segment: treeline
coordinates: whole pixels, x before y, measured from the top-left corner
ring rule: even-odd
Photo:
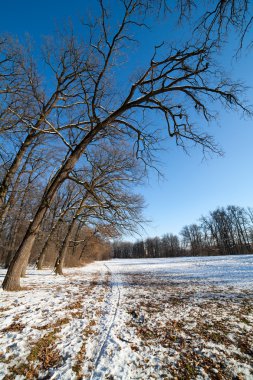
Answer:
[[[115,242],[113,246],[113,256],[116,258],[143,258],[193,256],[218,255],[248,254],[253,252],[253,209],[236,206],[228,206],[225,208],[218,208],[208,214],[210,215],[201,217],[198,224],[193,224],[184,226],[179,235],[166,234],[162,237],[149,238],[144,241],[140,240],[134,243],[128,242]]]

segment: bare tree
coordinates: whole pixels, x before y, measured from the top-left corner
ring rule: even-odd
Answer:
[[[61,189],[61,194],[59,194],[58,201],[53,203],[53,211],[54,209],[51,225],[47,233],[47,236],[45,240],[41,250],[37,258],[36,265],[37,269],[42,270],[45,256],[51,240],[54,236],[55,232],[64,221],[64,217],[70,212],[74,213],[73,212],[76,208],[76,207],[80,202],[81,194],[81,190],[77,188],[77,187],[72,181],[68,181],[64,187],[63,192]]]
[[[170,233],[171,234],[166,234],[162,237],[161,244],[161,256],[166,257],[172,257],[180,255],[181,251],[180,244],[178,236]]]
[[[191,18],[195,19],[195,31],[200,32],[201,37],[206,40],[211,39],[221,43],[229,36],[229,32],[232,30],[236,32],[239,42],[239,49],[242,48],[244,42],[251,30],[253,22],[253,18],[252,5],[250,0],[215,0],[203,2],[197,2],[193,0],[179,0],[172,2],[165,0],[147,0],[144,2],[147,11],[154,11],[160,13],[173,13],[177,15],[179,21]],[[194,17],[200,7],[200,16]],[[253,43],[250,40],[250,45]]]
[[[115,233],[119,234],[126,231],[133,232],[139,230],[139,225],[145,223],[142,215],[143,201],[141,197],[132,193],[131,186],[140,182],[140,177],[135,160],[131,152],[122,146],[120,150],[116,147],[103,144],[99,144],[99,150],[95,149],[86,157],[90,167],[82,170],[75,171],[68,177],[77,184],[82,186],[85,190],[69,224],[66,235],[55,263],[55,274],[62,274],[63,264],[69,247],[69,243],[77,221],[86,226],[93,227],[99,225],[98,232],[106,228],[108,233],[108,226],[115,236]],[[85,177],[85,182],[81,179]]]
[[[196,224],[192,224],[188,226],[184,226],[181,231],[180,234],[182,236],[184,245],[188,248],[190,249],[190,251],[191,255],[195,256],[201,255],[203,252],[203,238],[201,228]]]
[[[0,127],[3,137],[17,135],[17,151],[11,161],[2,177],[0,185],[0,214],[5,213],[6,201],[6,195],[27,151],[32,145],[34,140],[49,138],[61,142],[67,153],[70,148],[68,137],[74,145],[78,136],[71,131],[72,123],[76,116],[75,111],[75,104],[69,107],[64,95],[67,90],[69,97],[75,97],[73,83],[76,78],[85,72],[87,63],[83,55],[81,46],[77,47],[73,36],[69,35],[68,39],[58,37],[64,46],[52,46],[46,41],[43,51],[43,63],[49,66],[52,73],[50,90],[47,89],[47,82],[42,82],[41,76],[37,67],[37,63],[33,57],[32,48],[28,49],[14,41],[9,39],[3,40],[3,60],[0,64],[0,80],[3,76],[2,90],[0,87],[1,104],[3,108]],[[74,126],[83,124],[75,122]],[[72,113],[68,112],[71,107]]]

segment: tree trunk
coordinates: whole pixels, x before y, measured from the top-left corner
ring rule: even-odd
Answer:
[[[30,253],[34,243],[36,236],[36,235],[31,233],[26,237],[25,242],[25,244],[22,244],[14,257],[11,262],[9,267],[5,278],[3,282],[3,288],[4,290],[15,291],[20,289],[20,279],[23,267],[26,263],[27,257],[30,257]]]
[[[27,150],[31,144],[35,136],[35,134],[33,130],[32,132],[28,134],[25,140],[22,144],[11,166],[8,170],[0,185],[0,218],[2,222],[2,217],[6,214],[5,211],[5,207],[7,206],[5,203],[5,198],[7,194],[10,185],[18,169]]]
[[[9,232],[8,239],[10,249],[13,250],[15,249],[16,243],[18,239],[18,231],[21,225],[22,216],[22,212],[23,208],[30,182],[31,174],[30,174],[29,178],[28,183],[23,192],[21,202],[17,214],[18,216],[13,226],[11,231]]]
[[[79,256],[79,260],[81,260],[83,258],[85,250],[87,246],[87,241],[86,241],[83,246],[81,252]]]
[[[62,216],[58,219],[57,219],[53,225],[51,230],[46,239],[45,243],[43,247],[36,263],[36,267],[38,270],[42,270],[43,268],[43,264],[45,257],[46,252],[50,242],[50,240],[52,236],[59,224],[61,220]]]
[[[54,270],[55,274],[62,275],[63,275],[63,267],[65,258],[68,250],[70,238],[74,230],[76,221],[81,212],[86,199],[87,199],[88,195],[86,192],[86,196],[84,196],[72,221],[69,226],[66,237],[65,237],[64,241],[57,258],[56,261]]]
[[[82,225],[80,222],[77,227],[76,232],[74,236],[74,241],[72,249],[72,255],[74,256],[76,251],[77,245],[75,242],[78,240],[79,233],[81,229]]]
[[[0,216],[2,227],[4,226],[5,220],[8,214],[10,209],[14,206],[16,194],[20,180],[21,177],[25,170],[30,158],[32,155],[33,148],[29,150],[31,151],[29,152],[21,169],[20,169],[16,179],[11,191],[10,195],[8,199],[5,203],[2,208],[2,212]],[[32,140],[27,146],[26,150],[28,149],[32,142]],[[0,190],[2,186],[3,185],[0,185]],[[17,172],[18,168],[18,166],[16,170]],[[12,176],[15,176],[15,172],[14,175]],[[30,177],[31,179],[31,174]],[[0,207],[1,209],[1,204]]]
[[[64,262],[68,249],[69,245],[69,241],[72,233],[74,229],[76,217],[75,219],[74,217],[69,227],[65,238],[55,263],[54,271],[56,275],[63,275],[63,268]]]
[[[29,258],[27,259],[26,259],[22,268],[21,275],[22,278],[26,277],[26,273],[29,262]]]
[[[4,266],[5,269],[9,269],[8,268],[12,259],[12,250],[8,248],[5,249],[8,250],[8,254],[7,252]]]
[[[44,111],[40,116],[38,120],[33,129],[29,132],[21,146],[11,166],[7,172],[0,186],[0,222],[2,219],[2,213],[4,213],[5,205],[5,198],[7,194],[10,185],[18,169],[27,150],[33,141],[40,133],[39,128],[44,121],[47,116],[51,111],[58,100],[59,94],[57,90],[52,96],[48,102]]]
[[[48,238],[42,250],[36,263],[36,269],[38,270],[42,270],[43,268],[43,266],[45,255],[47,244],[47,243],[49,240]],[[45,250],[44,248],[45,246]]]
[[[42,250],[36,263],[36,269],[38,270],[42,270],[43,268],[44,261],[46,249],[47,245],[48,246],[47,244],[47,241],[43,248],[43,250]],[[48,241],[50,239],[46,240]],[[45,246],[45,250],[44,248]]]

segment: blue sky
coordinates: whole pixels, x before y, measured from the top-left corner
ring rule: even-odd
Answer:
[[[161,167],[166,179],[158,181],[156,173],[151,171],[147,184],[137,189],[143,194],[148,205],[145,214],[147,218],[154,220],[146,229],[148,236],[160,236],[166,232],[178,233],[184,225],[196,222],[200,216],[206,214],[218,206],[225,206],[229,204],[244,206],[253,206],[253,177],[252,173],[253,157],[253,120],[246,120],[234,113],[227,113],[222,109],[218,109],[220,116],[218,121],[211,124],[210,132],[221,146],[225,153],[224,157],[213,157],[204,161],[200,150],[193,148],[188,156],[171,142],[167,143],[168,150],[160,153],[159,158],[163,163]],[[15,0],[2,4],[0,18],[1,32],[10,32],[22,37],[26,33],[30,33],[35,42],[39,44],[40,36],[51,33],[70,18],[76,23],[85,13],[92,2],[82,0],[64,1],[57,0],[51,1]],[[229,58],[231,52],[236,46],[231,46],[218,58],[233,77],[246,82],[249,87],[253,87],[253,79],[251,66],[253,50],[248,50],[244,52],[239,60]],[[174,25],[175,20],[172,15],[172,27],[168,28],[168,22],[164,20],[158,32],[153,33],[152,29],[145,38],[144,31],[138,35],[143,38],[144,44],[135,49],[139,52],[138,61],[145,60],[151,42],[157,43],[168,36],[173,40],[178,41],[185,38],[189,29],[184,25],[177,30]],[[253,92],[250,88],[246,96],[253,105]],[[231,36],[231,41],[236,39]],[[131,61],[133,67],[135,62]]]

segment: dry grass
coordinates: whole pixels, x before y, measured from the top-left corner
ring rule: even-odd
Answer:
[[[81,298],[75,301],[76,302],[71,303],[68,305],[67,305],[65,309],[68,310],[79,309],[83,307],[83,299]]]
[[[25,325],[21,323],[17,322],[14,321],[11,325],[8,326],[1,330],[2,333],[15,332],[21,332],[25,327]]]
[[[41,330],[50,329],[50,331],[44,335],[34,343],[32,344],[30,352],[25,361],[17,365],[13,366],[9,368],[9,374],[5,376],[3,380],[13,380],[17,378],[17,376],[23,376],[27,379],[34,379],[38,378],[40,371],[45,371],[51,368],[54,368],[60,366],[62,362],[61,356],[56,344],[57,336],[61,329],[61,326],[69,322],[69,318],[60,318],[53,324],[48,324],[40,327],[36,326],[35,329]],[[18,331],[16,330],[10,330],[13,331]],[[9,360],[10,363],[10,357]]]
[[[57,337],[57,333],[61,330],[58,328],[54,328],[52,331],[45,335],[36,342],[32,347],[30,353],[26,359],[26,362],[20,364],[12,367],[9,370],[9,374],[5,376],[3,380],[14,380],[18,376],[23,376],[27,379],[36,379],[39,375],[39,371],[46,370],[50,368],[54,368],[60,365],[62,361],[62,359],[56,347],[55,341]]]
[[[40,369],[45,370],[51,368],[57,367],[61,362],[61,358],[59,352],[56,348],[55,341],[60,330],[59,326],[58,328],[53,328],[53,330],[45,335],[36,342],[33,346],[30,353],[27,358],[28,363],[35,362],[39,361],[40,365],[39,366]]]
[[[70,319],[66,317],[58,319],[55,323],[50,323],[40,326],[34,326],[32,327],[38,330],[45,330],[54,329],[62,325],[69,323]]]

